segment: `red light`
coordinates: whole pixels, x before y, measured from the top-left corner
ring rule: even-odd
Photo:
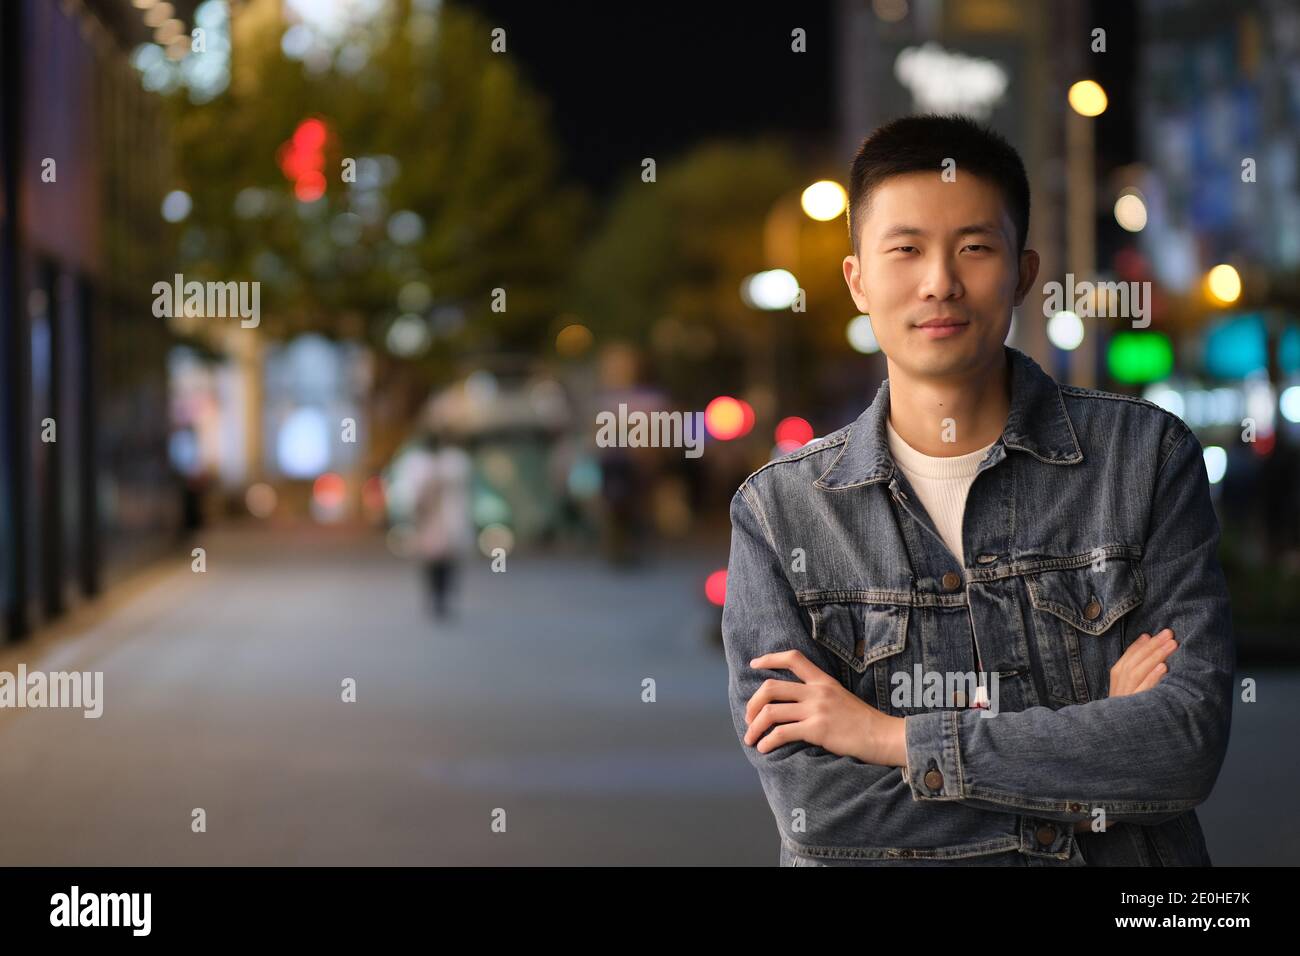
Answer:
[[[752,429],[756,420],[756,416],[752,405],[743,399],[738,399],[743,415],[741,433],[742,436],[749,433]]]
[[[276,154],[276,160],[286,178],[293,182],[295,198],[303,202],[312,202],[324,195],[326,183],[323,171],[325,167],[324,147],[329,137],[329,129],[322,120],[311,118],[301,122],[296,128],[290,139],[280,146]]]
[[[366,508],[378,512],[385,508],[386,498],[382,479],[376,475],[371,475],[362,485],[362,499]]]
[[[324,508],[330,509],[335,508],[343,504],[346,494],[346,483],[342,477],[335,473],[326,473],[319,476],[313,484],[313,496],[317,504]]]
[[[294,188],[295,195],[298,200],[304,202],[311,202],[320,198],[325,193],[325,178],[320,172],[307,171],[298,178]]]
[[[783,418],[778,424],[775,431],[775,439],[778,444],[794,444],[797,448],[808,443],[814,436],[813,428],[805,419],[795,416]]]
[[[315,118],[305,120],[298,126],[293,135],[293,143],[296,149],[309,152],[318,151],[324,146],[326,139],[326,128],[323,122]]]
[[[726,580],[727,572],[725,568],[711,573],[706,580],[705,591],[707,599],[716,606],[724,606],[726,596]]]

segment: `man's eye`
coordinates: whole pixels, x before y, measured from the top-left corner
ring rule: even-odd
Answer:
[[[917,247],[909,246],[901,246],[896,248],[892,251],[915,251]]]
[[[963,248],[970,249],[974,249],[986,251],[991,251],[991,247],[987,245],[981,244],[969,244]]]

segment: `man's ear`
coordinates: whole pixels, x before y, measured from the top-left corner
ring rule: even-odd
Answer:
[[[1019,277],[1014,298],[1014,305],[1019,306],[1035,283],[1037,278],[1040,266],[1040,258],[1038,253],[1031,249],[1027,249],[1020,255],[1019,268]]]
[[[843,263],[844,277],[854,303],[862,314],[869,314],[869,306],[864,288],[862,284],[862,275],[859,256],[854,255],[845,256]]]

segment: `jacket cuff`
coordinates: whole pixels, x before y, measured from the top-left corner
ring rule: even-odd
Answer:
[[[905,734],[907,757],[906,776],[914,800],[961,800],[964,794],[958,727],[959,712],[954,709],[907,716],[905,720]]]

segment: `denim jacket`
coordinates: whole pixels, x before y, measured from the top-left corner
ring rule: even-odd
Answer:
[[[1027,355],[1006,345],[1011,372],[1010,410],[1002,435],[983,458],[968,493],[962,530],[965,567],[956,560],[887,449],[888,379],[858,420],[760,468],[744,479],[730,502],[732,534],[722,623],[730,708],[737,736],[744,738],[746,703],[766,678],[793,680],[791,672],[749,668],[752,657],[793,648],[881,712],[905,718],[907,768],[873,765],[797,740],[763,754],[742,742],[777,820],[781,865],[875,865],[898,861],[922,865],[1211,865],[1194,807],[1208,798],[1224,759],[1231,722],[1235,654],[1226,581],[1216,556],[1219,534],[1200,443],[1180,418],[1143,399],[1058,383]],[[1173,628],[1178,645],[1160,682],[1139,694],[1108,698],[1109,670],[1138,635]],[[939,701],[896,695],[898,674],[996,674],[997,708],[974,708],[956,694]],[[1074,833],[1075,821],[1097,819],[1104,810],[1104,828]]]

